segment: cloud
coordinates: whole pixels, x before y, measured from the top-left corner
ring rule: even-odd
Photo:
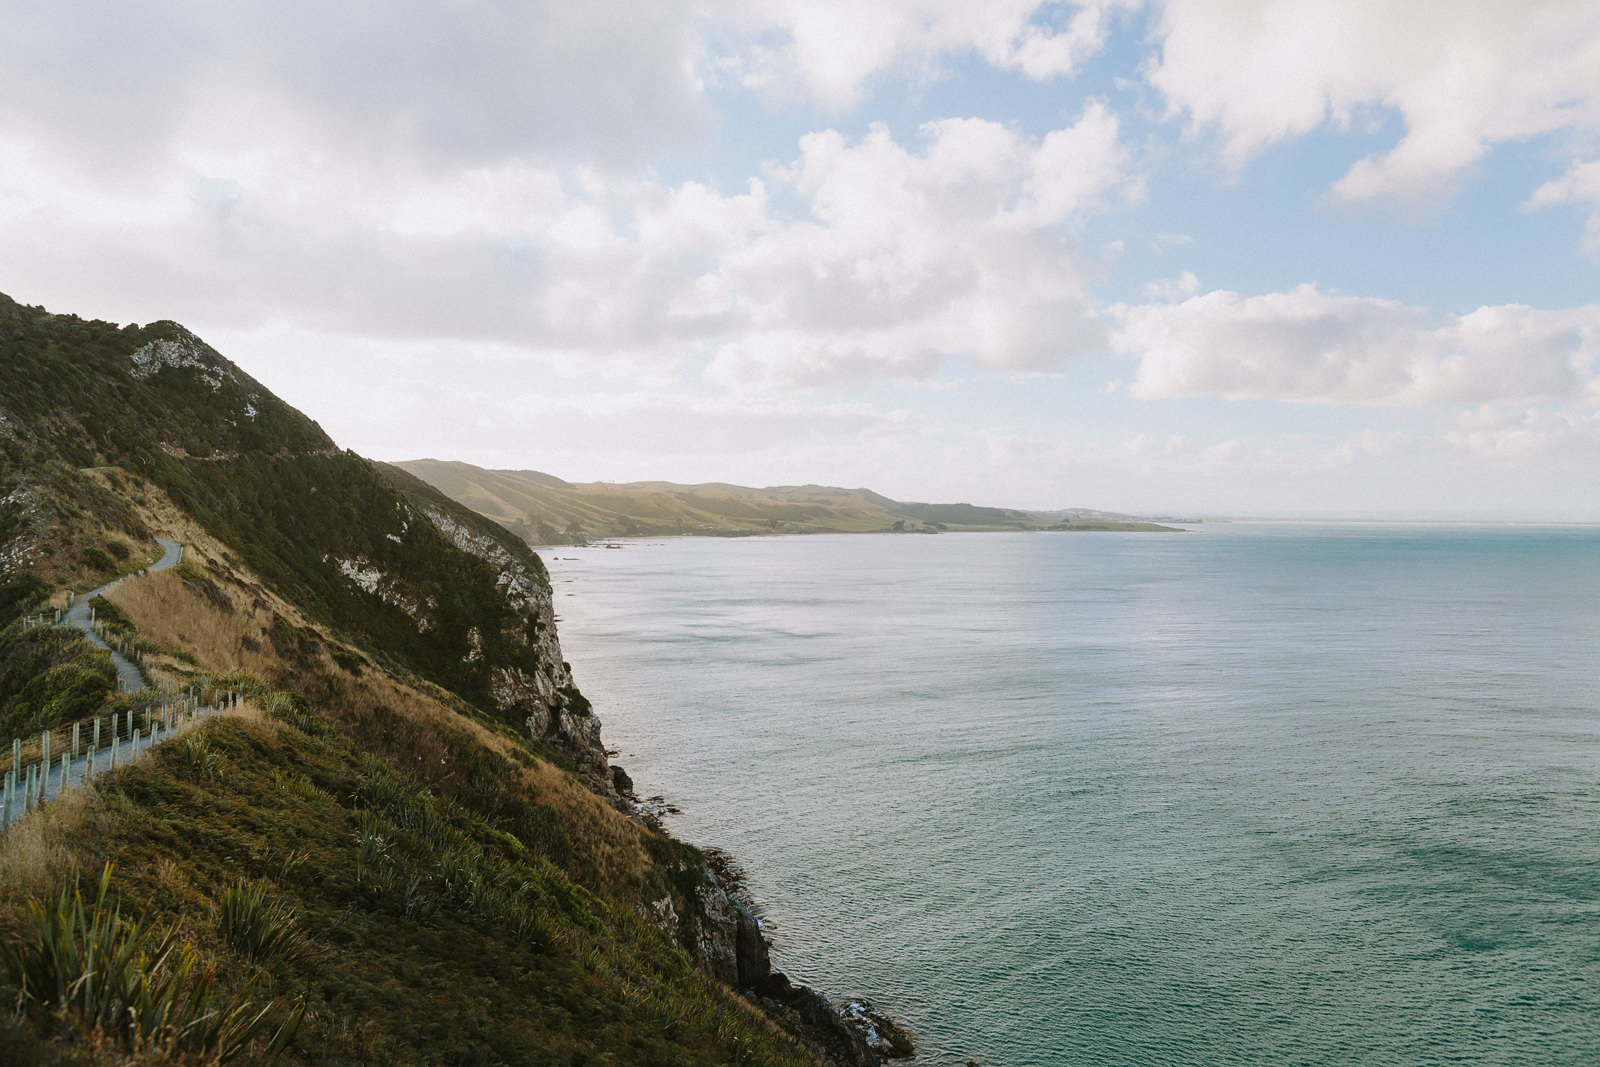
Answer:
[[[1403,120],[1406,133],[1390,151],[1359,160],[1332,188],[1336,201],[1384,200],[1426,209],[1447,193],[1452,180],[1497,144],[1554,134],[1592,136],[1600,126],[1600,8],[1589,0],[1532,0],[1512,5],[1495,0],[1165,0],[1155,30],[1162,48],[1145,73],[1175,113],[1186,114],[1195,130],[1216,130],[1224,159],[1238,167],[1268,144],[1314,130],[1329,122],[1346,128],[1391,111]]]
[[[1596,403],[1595,359],[1600,353],[1600,305],[1547,311],[1520,305],[1485,306],[1465,315],[1436,318],[1419,309],[1392,301],[1324,293],[1308,283],[1289,292],[1250,296],[1218,290],[1177,302],[1117,307],[1114,346],[1141,361],[1129,394],[1142,398],[1196,396],[1396,407],[1495,402]]]
[[[1103,343],[1103,326],[1085,289],[1098,267],[1080,252],[1071,231],[1088,211],[1137,191],[1113,115],[1092,102],[1075,123],[1035,139],[996,122],[953,118],[925,125],[915,149],[900,144],[881,126],[857,142],[828,130],[803,137],[797,158],[734,192],[523,162],[328,185],[322,170],[275,146],[231,161],[228,178],[196,177],[173,165],[159,194],[105,189],[69,166],[24,154],[0,173],[0,245],[49,290],[84,297],[74,306],[103,309],[109,293],[130,318],[150,311],[207,325],[246,328],[279,319],[330,333],[500,342],[534,353],[683,368],[710,354],[712,379],[745,387],[808,387],[877,376],[928,378],[947,355],[969,354],[991,369],[1037,373]]]
[[[7,31],[6,63],[0,67],[0,132],[50,145],[73,159],[135,174],[171,154],[237,154],[262,141],[293,145],[309,159],[362,160],[370,167],[487,165],[528,155],[635,163],[705,132],[707,115],[698,70],[704,52],[692,6],[671,0],[647,4],[567,4],[552,0],[487,0],[469,5],[427,3],[380,7],[351,0],[247,0],[221,5],[191,0],[131,0],[113,5],[7,0],[0,8]]]
[[[1583,252],[1592,258],[1600,259],[1600,160],[1587,163],[1574,163],[1565,175],[1536,189],[1525,205],[1525,209],[1532,210],[1565,203],[1588,203],[1592,209],[1586,223],[1580,247]]]
[[[985,367],[1010,372],[1039,372],[1103,344],[1103,327],[1086,288],[1095,270],[1066,231],[1080,214],[1132,189],[1116,119],[1096,102],[1071,126],[1034,140],[995,122],[947,119],[923,127],[924,151],[909,151],[879,126],[857,143],[831,131],[804,137],[799,160],[770,177],[808,202],[810,215],[763,231],[725,257],[707,285],[747,316],[749,328],[720,348],[709,373],[729,384],[813,385],[848,374],[930,377],[944,355],[971,354]]]
[[[1017,71],[1038,81],[1070,75],[1104,46],[1111,19],[1119,9],[1138,5],[1128,0],[1096,0],[1072,5],[1055,0],[994,0],[980,5],[960,0],[888,0],[867,4],[841,0],[763,0],[726,5],[724,12],[750,39],[725,64],[745,86],[782,94],[800,93],[830,110],[843,110],[859,104],[873,76],[890,68],[907,67],[932,75],[944,59],[973,54],[998,69]]]

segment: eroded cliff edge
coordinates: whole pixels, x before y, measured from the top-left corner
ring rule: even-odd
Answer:
[[[794,983],[772,965],[769,942],[747,896],[738,869],[724,854],[711,850],[698,872],[683,915],[668,895],[647,904],[644,917],[682,944],[705,973],[742,993],[782,1027],[802,1039],[820,1061],[845,1067],[873,1067],[887,1060],[914,1056],[912,1034],[885,1012],[860,999],[837,1005],[812,987]],[[437,502],[415,498],[415,487],[405,487],[418,513],[443,532],[456,547],[485,561],[496,570],[495,586],[525,619],[543,667],[531,672],[512,667],[494,667],[493,693],[501,711],[521,717],[531,739],[552,745],[570,760],[593,790],[656,833],[668,834],[661,822],[635,795],[631,779],[621,767],[612,767],[600,735],[600,719],[577,688],[561,650],[548,575],[537,555],[522,552],[470,527]]]
[[[600,726],[562,657],[544,565],[522,540],[419,483],[336,446],[321,429],[175,322],[123,327],[0,302],[0,458],[5,578],[17,577],[22,615],[141,564],[156,532],[185,544],[184,565],[118,589],[121,639],[138,643],[160,685],[185,691],[223,683],[250,691],[270,715],[219,723],[175,758],[152,758],[102,783],[117,802],[93,813],[94,831],[73,823],[62,847],[78,866],[112,858],[135,899],[161,899],[184,930],[210,930],[213,900],[243,873],[317,921],[306,930],[349,941],[335,957],[274,963],[276,980],[312,999],[305,1062],[439,1062],[468,1036],[485,1050],[513,1048],[531,1033],[590,1055],[644,1041],[698,1062],[748,1062],[752,1039],[765,1050],[756,1062],[785,1062],[789,1043],[730,997],[725,981],[790,1025],[822,1063],[873,1062],[826,1000],[775,975],[755,917],[697,849],[652,832],[622,794],[600,741]],[[452,1015],[450,1033],[417,1033],[413,1008],[446,984],[472,986],[490,957],[505,965]],[[508,936],[503,913],[522,915],[535,903],[548,937]],[[534,1005],[589,996],[589,1009],[556,1027]],[[367,973],[382,975],[389,1012],[347,991]],[[41,656],[52,629],[18,627],[14,642]],[[447,925],[453,932],[415,968],[406,953]],[[55,701],[40,726],[67,727],[74,711]],[[20,914],[21,900],[0,898],[0,925]],[[653,932],[639,939],[646,912],[683,952]],[[521,1055],[484,1052],[485,1061],[523,1062]],[[655,1025],[663,1010],[689,1029]],[[341,1027],[365,1017],[365,1036]],[[43,1034],[56,1016],[36,1013]]]

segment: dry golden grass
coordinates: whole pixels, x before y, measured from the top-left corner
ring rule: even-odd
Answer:
[[[370,666],[357,677],[340,670],[324,650],[311,663],[299,662],[299,677],[318,676],[325,696],[315,708],[347,735],[363,739],[396,765],[448,791],[465,784],[455,779],[453,758],[464,742],[510,759],[515,745],[507,736],[452,709],[450,695],[427,682],[402,681]],[[270,634],[275,614],[303,627],[306,620],[289,605],[263,589],[242,587],[218,575],[231,611],[186,585],[175,572],[168,571],[125,582],[108,595],[147,640],[194,655],[197,668],[216,675],[241,670],[279,685],[289,678],[289,665],[274,649]],[[645,831],[571,775],[540,759],[518,772],[512,786],[530,803],[547,805],[557,813],[574,839],[584,842],[584,851],[599,877],[620,884],[647,870],[651,862],[641,836]]]
[[[106,598],[122,610],[141,636],[163,647],[188,652],[202,670],[221,675],[239,669],[263,677],[274,677],[282,671],[282,661],[273,653],[268,635],[273,621],[271,609],[259,608],[228,591],[233,610],[227,611],[187,585],[174,571],[165,571],[122,583],[108,593]]]
[[[93,789],[73,789],[8,827],[0,837],[0,900],[13,901],[42,896],[76,872],[82,865],[82,849],[94,796]]]
[[[602,880],[615,885],[626,884],[629,879],[642,874],[650,867],[651,861],[643,841],[644,829],[602,800],[572,776],[543,761],[538,761],[521,769],[514,782],[524,798],[532,802],[546,804],[555,810],[574,839],[585,841],[585,848]]]

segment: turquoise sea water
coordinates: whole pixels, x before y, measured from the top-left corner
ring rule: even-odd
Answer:
[[[669,822],[686,839],[727,848],[743,861],[772,928],[778,967],[837,996],[867,992],[917,1030],[924,1062],[998,1065],[1265,1064],[1600,1064],[1600,529],[1232,524],[1177,534],[1003,534],[671,540],[549,553],[566,654],[641,794],[663,793],[683,810]]]

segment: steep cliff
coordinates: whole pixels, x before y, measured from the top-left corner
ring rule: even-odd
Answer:
[[[23,629],[19,616],[150,562],[157,532],[187,546],[180,567],[119,585],[106,609],[157,685],[176,691],[224,684],[252,695],[252,716],[209,724],[191,740],[100,779],[86,804],[61,803],[24,822],[30,836],[0,836],[0,869],[28,871],[0,884],[0,935],[20,944],[30,935],[19,888],[53,893],[114,863],[126,897],[192,939],[197,962],[232,996],[272,995],[309,1006],[288,1056],[302,1063],[559,1062],[873,1064],[877,1055],[826,999],[773,973],[758,921],[705,854],[662,833],[632,803],[625,776],[608,765],[597,718],[562,656],[546,568],[525,542],[404,472],[341,450],[315,425],[182,326],[121,327],[0,300],[0,708],[26,695],[31,728],[84,724],[111,711],[136,713],[158,694],[119,699],[105,684],[98,655],[49,625]],[[240,886],[278,899],[301,949],[280,959],[241,961],[218,903]],[[22,988],[30,1021],[0,1044],[43,1040],[63,1062],[78,1062],[60,1027],[85,1033],[71,1004],[48,1004]]]

